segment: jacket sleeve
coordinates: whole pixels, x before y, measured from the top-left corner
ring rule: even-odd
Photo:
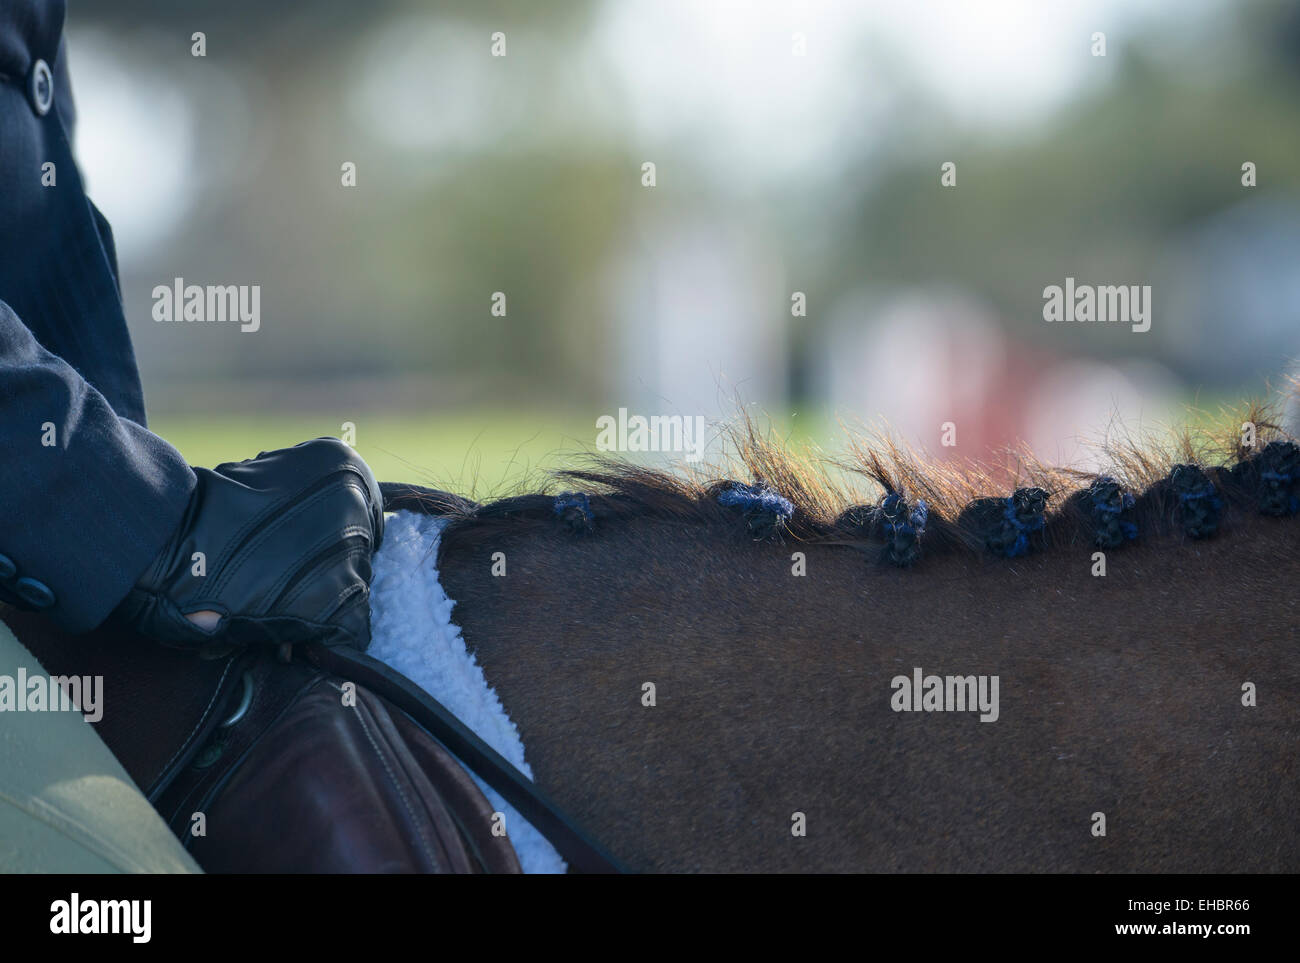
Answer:
[[[79,633],[96,627],[126,595],[182,520],[196,482],[194,473],[177,450],[133,421],[119,416],[105,398],[68,364],[43,348],[6,302],[0,301],[0,599],[18,599],[52,617],[66,630]]]

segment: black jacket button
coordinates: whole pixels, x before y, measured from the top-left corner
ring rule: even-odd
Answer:
[[[54,94],[53,77],[50,67],[43,59],[37,59],[32,66],[29,81],[29,97],[33,108],[38,116],[43,116],[48,113],[53,103]]]

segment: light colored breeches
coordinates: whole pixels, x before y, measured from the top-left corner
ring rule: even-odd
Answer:
[[[91,726],[77,711],[18,711],[0,707],[0,873],[107,873],[112,872],[189,873],[201,872]],[[29,676],[46,675],[37,660],[0,621],[0,687],[8,683],[11,695],[21,665]]]

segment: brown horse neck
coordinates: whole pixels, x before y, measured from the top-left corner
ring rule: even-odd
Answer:
[[[1011,560],[950,552],[903,571],[849,548],[799,543],[756,543],[709,526],[646,518],[617,522],[586,538],[497,528],[490,537],[448,540],[439,563],[456,619],[521,733],[539,783],[621,857],[641,869],[1205,871],[1298,865],[1300,835],[1291,816],[1300,800],[1294,775],[1297,709],[1296,615],[1291,589],[1300,573],[1295,521],[1240,515],[1215,538],[1154,537],[1105,553],[1106,575],[1097,575],[1093,547],[1081,542]],[[895,680],[915,674],[999,679],[996,722],[969,711],[894,711]],[[1108,836],[1095,836],[1090,821],[1100,811],[1111,822]],[[1260,686],[1259,706],[1243,707],[1243,685]]]

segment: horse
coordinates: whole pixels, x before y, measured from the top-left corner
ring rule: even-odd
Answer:
[[[538,787],[625,867],[638,872],[1279,872],[1300,869],[1300,782],[1296,777],[1300,713],[1296,586],[1300,573],[1300,448],[1257,411],[1258,437],[1200,447],[1186,434],[1168,451],[1133,443],[1111,445],[1112,474],[1088,474],[1022,461],[1014,486],[996,471],[939,465],[894,445],[852,444],[849,457],[829,466],[763,438],[749,421],[737,436],[737,475],[681,474],[608,458],[558,472],[548,489],[480,503],[413,485],[385,485],[386,510],[420,514],[437,525],[435,565],[466,644],[517,727]],[[34,651],[88,652],[126,643],[118,626],[69,641],[48,628],[27,633]]]

